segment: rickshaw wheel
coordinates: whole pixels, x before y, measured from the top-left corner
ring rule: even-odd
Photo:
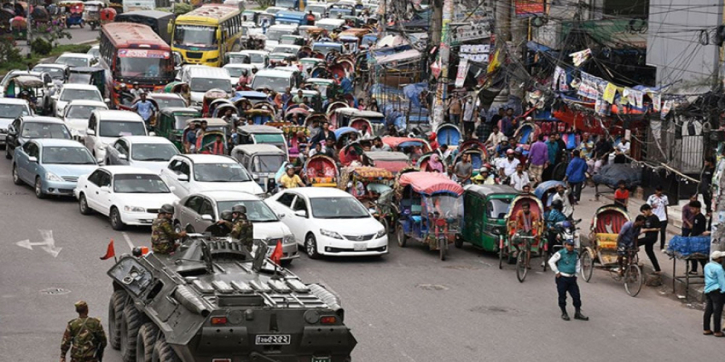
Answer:
[[[641,271],[638,265],[634,264],[630,264],[625,273],[624,280],[624,286],[627,293],[632,297],[636,297],[641,290],[643,282]]]
[[[455,235],[454,246],[457,248],[462,248],[463,244],[463,240],[461,236],[462,235],[457,234]]]
[[[594,261],[592,257],[591,251],[587,247],[580,256],[581,271],[581,275],[587,283],[589,282],[592,276],[594,265]]]
[[[438,245],[439,252],[439,256],[441,261],[445,261],[446,260],[447,248],[448,241],[444,238],[439,238]]]
[[[402,224],[397,227],[396,236],[397,242],[400,247],[405,247],[407,242]]]
[[[95,30],[96,26],[95,23],[92,23],[90,24],[91,30]]]
[[[528,268],[526,266],[526,257],[527,253],[525,251],[521,251],[518,253],[517,262],[517,277],[519,281],[519,282],[523,283],[525,279],[528,272]]]

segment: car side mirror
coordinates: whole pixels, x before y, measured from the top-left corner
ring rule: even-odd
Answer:
[[[91,129],[87,129],[86,132],[86,134],[90,136],[94,136],[95,135],[95,131]]]
[[[108,186],[101,186],[100,189],[100,191],[108,193],[110,193],[110,187]]]
[[[181,174],[177,175],[177,180],[180,181],[185,182],[189,180],[189,176],[185,174]]]
[[[37,163],[38,161],[37,157],[30,156],[28,159],[28,161],[33,163]]]
[[[277,213],[277,217],[280,219],[284,218],[286,215],[283,213],[279,213],[278,215]]]
[[[149,136],[153,136],[151,137],[156,136],[156,133],[155,132],[151,132],[150,131]]]
[[[214,221],[214,220],[213,216],[208,214],[205,214],[201,216],[201,219],[207,221]]]
[[[307,212],[304,210],[296,210],[294,213],[296,216],[301,217],[307,218]]]
[[[109,98],[105,98],[104,101],[104,103],[109,104],[111,103],[111,100]]]
[[[260,178],[259,175],[255,175],[257,174],[253,175],[254,182],[255,181],[259,181]]]
[[[174,186],[170,186],[169,189],[172,193],[173,192],[176,190],[176,187]]]
[[[119,159],[126,160],[128,159],[127,155],[123,154],[119,154]]]

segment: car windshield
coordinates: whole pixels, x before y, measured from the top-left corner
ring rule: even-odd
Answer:
[[[264,63],[265,61],[265,57],[263,54],[259,54],[251,53],[249,55],[251,63]]]
[[[336,23],[332,24],[332,23],[323,24],[325,23],[319,24],[319,23],[315,25],[329,32],[331,32],[335,29],[339,27],[340,26]]]
[[[243,68],[228,67],[225,69],[227,69],[230,75],[230,77],[239,77],[242,75],[242,71],[247,69]],[[248,73],[249,73],[248,69],[247,72]]]
[[[114,181],[113,188],[115,193],[169,193],[170,191],[167,186],[158,175],[146,174],[122,174],[114,176]]]
[[[323,14],[325,13],[327,8],[325,6],[315,5],[308,5],[305,10],[310,11],[314,13]]]
[[[25,122],[22,128],[21,137],[28,138],[47,138],[70,139],[72,138],[68,130],[64,124],[33,122]]]
[[[63,80],[65,77],[65,73],[63,69],[62,68],[50,67],[37,66],[32,70],[35,72],[43,72],[47,73],[54,79]]]
[[[97,58],[100,54],[100,49],[97,47],[92,47],[87,53],[87,54]]]
[[[43,148],[42,155],[42,164],[57,164],[92,165],[96,163],[93,157],[85,147],[63,147],[47,146]]]
[[[139,52],[144,56],[132,56],[126,55],[117,57],[117,63],[115,75],[118,77],[131,78],[149,78],[170,80],[173,78],[174,66],[173,58],[167,52],[155,51]],[[165,53],[165,55],[157,53]]]
[[[342,50],[342,45],[335,44],[327,45],[319,45],[315,44],[314,46],[313,44],[313,50],[321,53],[325,55],[331,51],[336,51],[341,52]]]
[[[229,57],[229,62],[227,63],[234,64],[249,64],[249,56],[245,54],[230,54]]]
[[[194,168],[194,179],[200,182],[243,182],[250,181],[250,177],[246,171],[241,165],[234,163],[202,163],[200,164],[196,164]]]
[[[103,100],[100,93],[97,89],[76,89],[64,88],[61,93],[60,100],[62,101],[69,102],[73,100],[82,100],[97,101],[102,102]]]
[[[486,207],[486,214],[489,219],[504,219],[508,213],[510,208],[512,199],[508,198],[503,199],[492,199],[487,202]]]
[[[282,155],[260,155],[254,158],[254,172],[277,172],[285,161],[285,157]]]
[[[217,43],[216,32],[217,28],[208,26],[184,25],[176,25],[174,33],[174,43],[178,45],[182,45],[198,47],[214,47]]]
[[[84,67],[89,66],[89,61],[87,58],[81,57],[65,56],[61,56],[54,62],[57,64],[63,64],[67,65],[71,67]]]
[[[102,110],[107,109],[106,107],[86,105],[73,105],[69,106],[66,118],[79,119],[86,119],[86,120],[90,118],[91,114],[94,110]]]
[[[29,115],[29,109],[27,106],[20,104],[0,104],[0,118],[16,118],[21,116],[25,116]]]
[[[226,211],[230,211],[234,205],[241,204],[245,206],[247,211],[246,214],[248,220],[252,222],[274,222],[278,220],[273,211],[263,202],[259,200],[246,200],[244,201],[240,200],[238,201],[222,201],[217,203],[217,208],[219,212]]]
[[[266,34],[267,40],[278,41],[279,41],[282,36],[290,33],[290,31],[286,30],[285,30],[269,29]]]
[[[253,89],[257,89],[266,87],[279,93],[284,92],[287,87],[291,87],[291,77],[278,77],[262,76],[258,75],[253,78],[252,87]]]
[[[91,78],[91,74],[89,73],[76,73],[74,72],[69,74],[68,83],[73,84],[90,84]]]
[[[341,219],[364,218],[370,217],[369,213],[360,202],[353,197],[322,197],[320,198],[311,198],[310,201],[313,217],[321,219]]]
[[[296,37],[282,37],[279,42],[280,44],[293,45],[296,43],[297,39]]]
[[[131,151],[131,158],[136,161],[167,161],[172,157],[178,153],[176,148],[173,144],[156,143],[152,144],[133,144]]]
[[[136,135],[146,135],[146,131],[143,122],[103,120],[100,124],[100,128],[99,137],[118,137]]]
[[[282,46],[278,46],[273,49],[273,53],[295,54],[297,53],[297,49],[296,47]]]
[[[170,97],[168,98],[164,97],[162,98],[154,98],[154,101],[156,101],[159,109],[170,108],[183,108],[188,107],[184,99],[175,97]]]
[[[227,91],[230,89],[231,85],[229,79],[201,78],[192,78],[190,83],[190,87],[191,91],[196,92],[205,92],[212,89],[221,89]]]

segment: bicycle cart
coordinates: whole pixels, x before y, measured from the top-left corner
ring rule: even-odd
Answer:
[[[543,237],[544,219],[544,209],[540,200],[531,194],[522,194],[513,199],[511,206],[506,217],[507,230],[506,235],[500,235],[499,241],[500,245],[499,250],[499,268],[502,268],[504,257],[511,262],[515,257],[517,269],[517,277],[520,283],[524,281],[528,272],[531,256],[535,255],[542,257],[546,254],[544,246],[546,242]],[[525,210],[528,206],[529,213],[527,215]]]
[[[620,274],[617,258],[617,241],[619,233],[626,222],[630,221],[629,214],[622,208],[615,205],[605,205],[598,209],[592,220],[590,237],[591,245],[584,248],[580,256],[581,266],[581,274],[586,282],[590,282],[596,260],[599,264],[599,267],[610,272],[613,279],[617,281],[624,280],[625,291],[634,298],[641,290],[643,282],[642,272],[638,264],[637,248],[629,249],[624,257],[624,271]]]

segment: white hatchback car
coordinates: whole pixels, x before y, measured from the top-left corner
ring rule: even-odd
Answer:
[[[173,204],[177,198],[159,176],[147,170],[135,168],[128,166],[108,166],[99,168],[89,175],[80,176],[73,194],[79,201],[79,209],[81,214],[88,215],[95,211],[109,217],[111,225],[115,230],[121,230],[127,225],[151,225],[163,204]]]
[[[240,191],[263,197],[265,193],[245,168],[232,158],[227,156],[202,154],[184,154],[174,156],[169,162],[167,167],[161,170],[160,177],[169,185],[174,187],[174,192],[180,199],[189,195],[189,194],[215,190]]]
[[[265,201],[277,214],[281,215],[282,222],[287,225],[295,236],[298,245],[304,245],[304,249],[311,258],[317,258],[322,255],[339,256],[369,256],[382,255],[388,253],[388,237],[385,229],[358,200],[348,193],[338,189],[326,188],[305,187],[285,190],[269,198]]]
[[[64,121],[70,130],[74,140],[83,142],[86,135],[86,131],[90,117],[93,111],[98,110],[108,110],[108,107],[105,103],[96,101],[74,100],[69,103],[65,108],[62,116]]]
[[[103,103],[104,100],[100,92],[96,86],[87,84],[65,84],[59,93],[53,96],[55,103],[55,115],[60,118],[63,117],[64,109],[71,101],[78,100],[95,101]]]

